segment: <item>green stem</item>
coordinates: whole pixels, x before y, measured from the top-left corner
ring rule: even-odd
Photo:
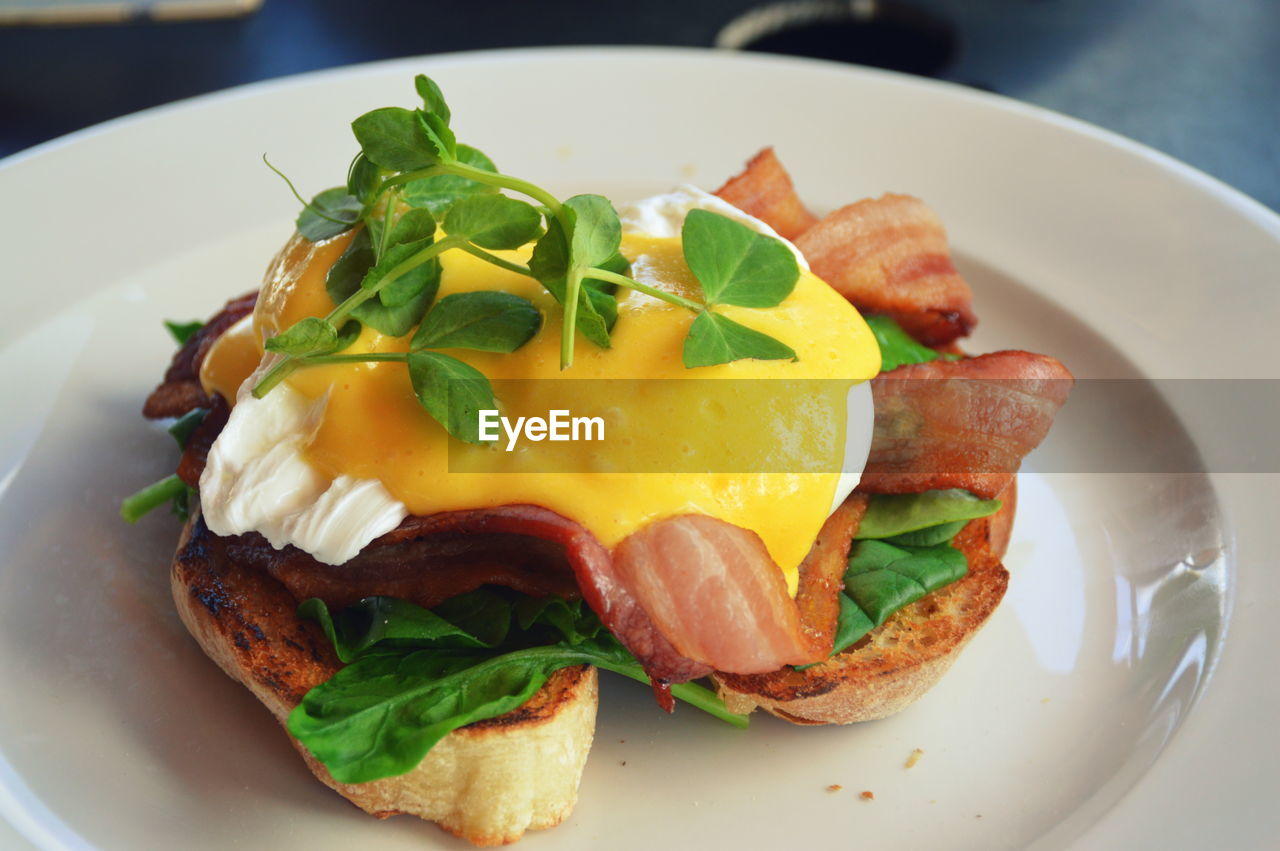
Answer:
[[[457,246],[465,252],[501,268],[529,277],[533,277],[531,270],[527,267],[506,260],[488,252],[469,242]]]
[[[396,200],[399,193],[393,190],[387,198],[382,219],[382,229],[380,242],[374,262],[384,256],[390,245],[390,237],[396,218],[395,214]],[[366,228],[370,224],[366,220]]]
[[[667,292],[634,280],[623,275],[602,269],[593,267],[587,270],[585,277],[617,284],[646,294],[657,299],[698,312],[705,310],[705,305],[672,293]]]
[[[730,712],[719,698],[710,690],[692,683],[681,683],[671,685],[672,695],[698,709],[740,728],[748,728],[749,720],[747,716]],[[640,666],[615,665],[598,658],[592,658],[591,663],[597,666],[632,679],[643,684],[651,685],[651,680]]]
[[[400,352],[366,352],[368,353],[338,354],[308,357],[305,362],[306,366],[376,362],[406,362],[408,353]]]
[[[572,363],[574,350],[576,323],[579,296],[584,270],[578,267],[571,266],[568,270],[566,277],[565,300],[563,305],[564,315],[560,357],[560,369],[564,370]]]
[[[445,237],[413,255],[395,266],[372,286],[367,288],[363,286],[346,299],[324,318],[336,327],[340,327],[355,309],[375,296],[389,284],[447,250],[457,247],[466,241],[459,237]]]
[[[184,494],[188,486],[175,474],[145,487],[123,500],[120,507],[120,515],[127,522],[136,523],[140,518],[159,506]]]
[[[386,190],[417,180],[449,173],[444,165],[436,165],[400,174],[383,180],[367,202],[366,212],[370,212]]]
[[[447,172],[486,184],[519,192],[540,202],[559,220],[567,235],[569,231],[569,224],[566,220],[561,202],[544,189],[527,181],[497,172],[491,172],[457,161],[439,166]]]
[[[274,166],[267,158],[264,152],[262,159],[269,169],[282,178],[295,198],[306,208],[310,210],[319,217],[336,224],[350,225],[350,222],[334,218],[325,214],[311,203],[305,200],[300,194],[290,179],[281,171]]]
[[[389,284],[447,250],[465,245],[465,240],[459,237],[446,237],[408,258],[395,266],[370,288],[361,287],[326,316],[325,320],[340,328],[355,309],[375,296]],[[287,356],[284,360],[272,367],[255,386],[252,392],[255,398],[262,398],[303,364],[294,356]],[[308,358],[309,363],[317,360]]]

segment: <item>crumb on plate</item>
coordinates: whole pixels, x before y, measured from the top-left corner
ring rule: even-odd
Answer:
[[[904,768],[909,769],[913,767],[917,764],[924,753],[923,749],[919,748],[915,748],[911,753],[905,763]]]

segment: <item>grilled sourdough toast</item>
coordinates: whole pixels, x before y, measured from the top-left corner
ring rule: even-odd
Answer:
[[[459,728],[437,743],[417,767],[405,775],[362,784],[341,784],[295,740],[291,739],[316,777],[365,811],[380,818],[406,812],[434,822],[448,832],[481,846],[516,842],[525,830],[552,827],[567,817],[576,802],[579,783],[593,737],[597,704],[596,669],[579,666],[560,670],[524,705],[505,715]],[[171,589],[181,620],[209,657],[263,702],[281,724],[310,688],[330,678],[341,666],[321,628],[294,615],[298,603],[281,584],[265,572],[241,565],[227,555],[225,541],[207,530],[196,509],[185,526],[171,567]]]
[[[714,674],[718,693],[732,712],[748,713],[759,707],[780,718],[803,725],[845,724],[878,719],[897,713],[919,698],[943,676],[969,640],[985,622],[1005,594],[1009,576],[1002,563],[1016,506],[1016,487],[1012,482],[1001,497],[1004,505],[996,515],[969,522],[956,536],[952,544],[965,554],[970,568],[963,578],[903,608],[847,650],[819,664],[802,670],[786,669],[759,675]]]

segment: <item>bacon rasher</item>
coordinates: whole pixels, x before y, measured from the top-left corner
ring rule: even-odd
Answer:
[[[963,488],[985,498],[995,498],[1011,480],[1025,455],[1041,443],[1073,386],[1072,374],[1055,358],[1021,351],[1002,351],[952,362],[942,361],[902,366],[872,381],[875,421],[870,455],[858,489],[870,493],[915,493],[933,489]]]
[[[795,601],[789,596],[782,574],[756,533],[706,515],[683,515],[655,521],[624,539],[614,551],[615,569],[650,617],[680,654],[719,670],[737,673],[763,673],[788,665],[815,662],[830,655],[839,603],[827,586],[844,574],[850,542],[866,505],[861,499],[853,499],[828,519],[801,572],[810,579]]]
[[[817,223],[818,218],[805,207],[796,193],[790,177],[771,147],[762,150],[751,159],[743,172],[729,179],[715,194],[724,200],[771,226],[775,231],[788,240],[793,240]]]
[[[816,274],[865,312],[888,314],[911,335],[928,346],[941,346],[969,333],[977,321],[971,309],[972,291],[952,264],[944,226],[932,210],[916,197],[888,194],[879,198],[863,200],[832,212],[794,240]]]
[[[854,203],[818,219],[800,201],[790,177],[771,147],[759,152],[739,174],[729,180],[715,194],[766,223],[799,247],[815,273],[864,312],[890,315],[914,338],[930,346],[943,346],[968,333],[977,322],[971,308],[972,292],[952,263],[944,229],[938,217],[920,200],[911,196],[891,194]]]

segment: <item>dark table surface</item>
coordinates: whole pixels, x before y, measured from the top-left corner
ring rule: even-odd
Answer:
[[[855,39],[839,33],[829,43],[856,60],[919,70],[1053,109],[1132,137],[1208,172],[1274,209],[1280,209],[1280,0],[914,0],[910,9],[883,4],[880,22]],[[439,2],[435,0],[267,0],[257,13],[240,19],[162,23],[145,20],[120,25],[0,29],[0,156],[135,110],[247,82],[316,69],[386,58],[493,47],[570,44],[645,44],[710,46],[726,23],[760,3],[743,0],[650,0],[639,5],[582,0]],[[920,13],[924,15],[931,40],[912,41]]]

